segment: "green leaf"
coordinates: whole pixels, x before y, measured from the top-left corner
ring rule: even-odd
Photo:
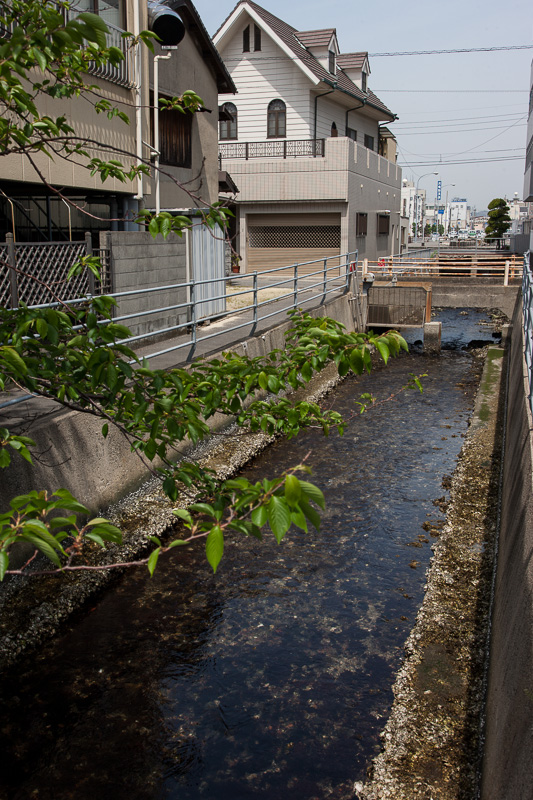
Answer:
[[[28,371],[27,365],[15,349],[7,345],[0,347],[0,359],[3,359],[7,365],[14,369],[18,374],[27,375]]]
[[[9,565],[9,558],[8,553],[3,549],[0,553],[0,581],[3,581],[4,577]]]
[[[252,512],[251,516],[252,522],[260,528],[262,528],[267,522],[268,518],[267,509],[265,505],[261,505]]]
[[[299,506],[302,511],[307,519],[313,524],[317,531],[320,529],[321,520],[319,515],[317,511],[302,497],[299,502]]]
[[[274,495],[270,500],[267,507],[268,521],[275,537],[278,543],[281,542],[291,523],[291,518],[290,509],[283,498]]]
[[[157,563],[161,549],[162,548],[158,547],[150,554],[147,564],[148,570],[151,576],[153,576]]]
[[[185,509],[173,509],[172,514],[177,517],[185,521],[188,525],[192,525],[192,518],[190,513]]]
[[[300,480],[299,482],[300,484],[301,490],[306,496],[312,500],[323,510],[325,509],[325,501],[324,496],[322,492],[318,487],[313,484],[309,482]]]
[[[206,553],[207,559],[212,568],[215,574],[223,554],[224,542],[223,531],[219,525],[215,525],[211,530],[208,535],[206,542]]]
[[[285,484],[285,496],[287,500],[291,505],[297,503],[301,495],[302,491],[300,484],[300,482],[296,476],[290,474],[286,477]]]
[[[385,364],[387,364],[390,355],[390,351],[388,345],[381,339],[376,340],[376,346]]]

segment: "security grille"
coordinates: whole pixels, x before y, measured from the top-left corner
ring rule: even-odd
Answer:
[[[102,294],[112,290],[112,280],[109,254],[107,250],[97,250],[93,253],[101,258],[101,280],[94,279],[86,269],[78,276],[67,282],[67,276],[74,263],[87,254],[87,245],[85,241],[62,243],[17,243],[11,245],[16,271],[11,270],[12,257],[9,245],[0,245],[0,303],[3,307],[10,308],[20,302],[30,305],[37,305],[92,294]]]
[[[276,248],[333,248],[340,247],[340,226],[313,226],[258,226],[249,228],[249,247],[263,248],[267,247]]]
[[[8,261],[8,248],[5,244],[0,247],[0,306],[7,307],[10,303],[11,294],[10,271],[7,265]]]

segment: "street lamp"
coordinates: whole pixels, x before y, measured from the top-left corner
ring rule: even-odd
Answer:
[[[427,173],[419,177],[416,184],[415,197],[415,243],[418,238],[418,188],[420,180],[425,177],[429,175],[436,175],[440,174],[437,172]]]

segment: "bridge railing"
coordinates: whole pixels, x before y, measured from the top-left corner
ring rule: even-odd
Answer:
[[[529,387],[528,398],[531,411],[533,414],[533,397],[532,393],[533,379],[533,278],[531,270],[532,266],[532,252],[527,252],[523,258],[522,298],[523,308],[524,348],[524,354],[526,363]]]
[[[378,280],[386,280],[395,282],[403,278],[416,277],[420,279],[439,279],[476,278],[492,279],[505,285],[509,282],[521,278],[523,265],[523,256],[507,254],[504,258],[495,254],[484,254],[464,252],[460,254],[439,254],[435,252],[432,257],[420,258],[419,253],[411,259],[404,257],[400,263],[394,256],[383,257],[376,260],[364,260],[362,267],[363,271],[372,272]]]

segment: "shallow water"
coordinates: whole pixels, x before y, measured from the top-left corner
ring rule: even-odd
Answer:
[[[441,479],[453,471],[467,426],[476,379],[471,356],[446,352],[439,360],[407,355],[367,378],[346,381],[326,402],[352,418],[344,436],[325,439],[312,430],[291,442],[279,442],[258,458],[245,473],[256,478],[298,463],[310,450],[314,481],[324,489],[328,503],[320,532],[290,531],[279,547],[272,539],[229,542],[216,578],[210,572],[201,550],[173,551],[150,580],[144,570],[126,576],[41,651],[3,679],[1,690],[2,715],[0,745],[4,754],[2,776],[8,798],[122,798],[247,800],[351,798],[353,782],[364,777],[366,767],[379,748],[379,733],[391,708],[391,685],[402,657],[402,649],[422,599],[432,537],[444,517],[433,501],[446,495]],[[399,391],[396,397],[362,416],[356,414],[355,399],[367,390],[382,398]],[[424,393],[400,391],[411,373],[427,372]]]

